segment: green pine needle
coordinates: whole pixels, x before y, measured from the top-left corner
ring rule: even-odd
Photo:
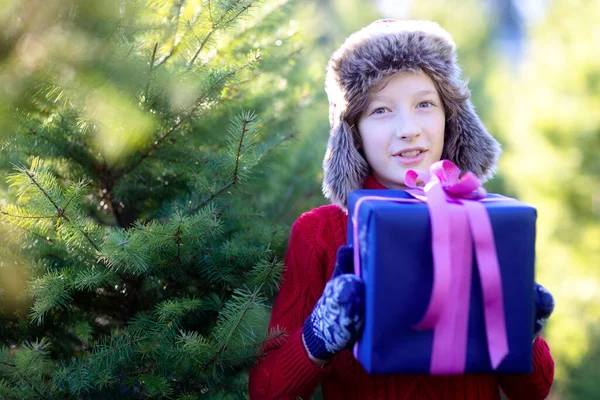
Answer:
[[[191,312],[195,312],[201,309],[202,303],[201,299],[187,299],[182,298],[178,299],[170,299],[159,303],[156,307],[156,313],[160,322],[168,322],[182,317]]]

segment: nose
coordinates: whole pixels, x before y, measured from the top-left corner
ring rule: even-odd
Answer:
[[[421,130],[414,116],[410,115],[406,115],[402,116],[398,116],[398,120],[396,123],[396,136],[401,139],[408,141],[412,141],[420,136]]]

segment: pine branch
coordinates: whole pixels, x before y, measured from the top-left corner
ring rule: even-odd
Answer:
[[[207,255],[215,270],[218,274],[222,282],[226,282],[225,276],[218,265],[218,264],[214,259],[211,252],[210,251],[207,247],[203,246],[203,250],[205,250]]]
[[[41,398],[47,399],[50,400],[50,398],[44,395],[37,390],[31,382],[31,381],[26,378],[25,376],[21,375],[19,375],[34,391]],[[0,361],[0,364],[3,365],[9,366],[15,368],[17,368],[15,364]]]
[[[84,382],[84,379],[82,371],[81,364],[79,363],[77,363],[77,371],[79,379],[80,382]]]
[[[117,30],[121,27],[123,16],[121,13],[121,18],[113,28],[110,32],[107,38],[107,41],[110,41]]]
[[[244,318],[249,310],[247,307],[243,312],[241,316],[237,321],[227,338],[224,342],[220,348],[211,358],[201,371],[205,372],[209,365],[213,364],[217,360],[218,356],[222,354],[227,348],[228,341],[230,340],[233,335],[237,330],[241,324]]]
[[[263,159],[282,144],[288,140],[294,137],[295,133],[293,132],[289,132],[289,133],[276,143],[272,146],[266,151],[258,157],[256,161],[252,164],[250,168],[253,168],[257,166],[260,162]]]
[[[46,216],[33,216],[17,215],[11,214],[5,211],[1,210],[0,209],[0,213],[7,216],[15,218],[30,219],[49,219],[58,217],[56,215]]]
[[[177,10],[177,14],[175,18],[175,23],[174,21],[175,26],[173,34],[173,41],[170,50],[166,53],[158,60],[154,66],[157,67],[164,63],[166,61],[178,50],[181,40],[177,42],[177,34],[179,22],[185,2],[185,0],[176,0]]]
[[[236,157],[236,163],[232,179],[202,202],[197,205],[192,209],[190,213],[194,213],[205,205],[209,203],[215,198],[235,184],[239,183],[238,168],[239,170],[239,161],[241,153],[241,149],[243,146],[242,142],[248,125],[244,125],[243,130],[238,146],[238,151]],[[283,143],[288,140],[294,136],[294,132],[290,132],[278,142],[258,157],[256,161],[250,166],[250,170],[259,164],[261,160],[277,148]],[[243,123],[251,122],[247,120]]]
[[[37,395],[44,399],[50,400],[50,397],[44,395],[37,390],[31,382],[31,381],[26,378],[25,376],[21,376],[21,377],[34,391]]]
[[[135,44],[133,44],[129,50],[128,52],[123,59],[127,59],[132,52],[135,47]],[[111,77],[110,74],[106,82],[108,83],[110,80]]]
[[[247,293],[248,297],[239,307],[243,309],[241,311],[237,316],[236,320],[227,333],[220,348],[215,352],[201,370],[202,373],[207,370],[209,366],[213,365],[222,354],[229,350],[235,350],[244,348],[236,345],[234,348],[228,348],[229,343],[233,336],[237,333],[249,312],[253,309],[252,304],[258,304],[260,301],[256,290],[251,293]],[[238,295],[243,294],[241,291],[236,291]]]
[[[192,211],[192,213],[197,211],[200,208],[211,201],[217,196],[226,190],[233,185],[239,183],[239,178],[238,174],[239,168],[239,160],[241,155],[241,151],[243,146],[243,142],[248,129],[248,124],[252,122],[252,120],[248,118],[243,121],[242,128],[242,132],[239,139],[236,157],[235,168],[234,168],[232,180],[226,184],[220,189],[204,201],[196,206]]]
[[[34,178],[35,173],[33,172],[30,173],[27,169],[22,169],[32,182],[41,192],[52,204],[57,211],[58,215],[59,218],[63,216],[65,210],[59,207],[56,203],[49,195],[39,184]]]
[[[238,68],[231,71],[216,82],[200,96],[196,99],[195,103],[196,105],[190,110],[192,114],[200,105],[202,100],[209,94],[217,87],[226,80],[230,78],[239,72],[251,66],[260,60],[261,56],[259,53],[253,59]]]
[[[31,181],[52,204],[57,211],[57,217],[65,219],[66,222],[72,223],[68,217],[65,212],[65,209],[59,207],[56,203],[46,191],[42,188],[34,177],[35,173],[31,172],[31,174],[27,169],[23,169],[24,173],[28,176]],[[92,240],[87,233],[78,228],[77,228],[84,236],[94,248],[96,251],[100,251],[99,247]]]
[[[221,24],[220,20],[217,24],[212,24],[211,28],[206,36],[196,50],[193,56],[190,60],[186,69],[186,72],[190,70],[193,66],[193,65],[200,53],[203,49],[210,38],[216,31],[215,26]],[[226,25],[230,23],[239,17],[243,12],[248,10],[252,5],[252,3],[249,3],[241,9],[236,15],[224,23]],[[224,15],[232,9],[234,7],[230,7],[230,9],[226,11]],[[210,1],[209,3],[209,12],[210,10]],[[212,14],[211,16],[211,22],[212,20]]]
[[[88,160],[90,156],[86,151],[86,149],[80,146],[78,148],[78,143],[75,141],[67,144],[59,142],[40,133],[34,129],[30,129],[27,133],[40,139],[45,141],[51,145],[63,149],[65,157],[81,166],[84,170],[89,170],[89,164]],[[38,80],[40,82],[45,84],[54,86],[57,88],[65,88],[74,92],[77,90],[74,88],[69,88],[62,85],[60,86],[54,83]],[[64,120],[64,116],[61,112],[60,117]],[[73,150],[75,147],[79,152]]]
[[[253,4],[254,3],[248,3],[233,17],[224,23],[226,25],[230,23],[239,17],[242,13],[250,8]]]
[[[108,206],[118,225],[123,228],[127,228],[134,222],[136,218],[129,213],[121,213],[118,206],[115,201],[114,202],[111,195],[111,191],[115,184],[114,178],[110,175],[110,171],[107,170],[107,173],[100,178],[103,183],[101,191],[103,199]],[[105,163],[103,169],[106,170]]]
[[[264,293],[269,294],[276,292],[278,285],[280,282],[282,270],[282,264],[278,262],[277,257],[272,257],[271,260],[265,259],[259,260],[255,264],[251,271],[249,271],[246,275],[247,282],[254,285]]]
[[[196,99],[195,104],[186,116],[181,116],[176,119],[177,122],[169,129],[160,135],[160,136],[150,147],[145,153],[141,155],[139,159],[128,167],[118,173],[116,179],[120,178],[130,173],[147,158],[152,155],[153,151],[157,150],[163,141],[185,122],[188,122],[193,117],[194,113],[202,103],[202,100],[223,82],[236,74],[240,71],[249,67],[260,60],[261,56],[257,55],[256,57],[240,67],[231,71],[222,77]]]
[[[147,366],[138,368],[130,372],[124,373],[121,375],[124,377],[136,376],[139,375],[154,372],[155,368],[151,365],[152,366]]]
[[[216,197],[240,181],[238,174],[240,157],[242,150],[244,139],[248,128],[248,124],[252,121],[245,119],[242,128],[242,133],[239,140],[237,153],[235,159],[235,167],[233,171],[233,176],[231,180],[205,200],[192,209],[192,213],[196,212],[206,204],[209,203]]]
[[[154,67],[154,62],[157,50],[158,45],[158,41],[154,47],[151,59],[149,76],[145,91],[145,100],[147,101],[149,93],[150,82],[151,80]]]
[[[108,358],[116,354],[119,354],[120,351],[125,350],[133,351],[132,348],[135,345],[144,340],[144,338],[119,337],[110,339],[113,340],[117,343],[113,346],[105,344],[100,345],[94,350],[98,350],[93,353],[93,356],[98,358],[100,362],[101,361],[107,361]],[[119,344],[119,339],[123,339]]]
[[[72,200],[76,197],[77,193],[76,191],[69,199],[65,205],[64,208],[66,210],[70,204]]]
[[[177,232],[176,232],[174,240],[176,244],[177,248],[177,252],[176,259],[178,263],[178,264],[182,264],[181,258],[180,256],[181,248],[180,243],[181,245],[181,222],[178,226]]]
[[[190,70],[199,54],[215,31],[216,31],[213,26],[211,28],[206,36],[196,50],[193,56],[189,62],[187,68],[186,67],[186,72]]]
[[[25,228],[11,222],[8,222],[9,224],[25,231],[44,240],[45,241],[50,245],[52,245],[55,243],[46,237],[29,229]],[[55,217],[54,215],[53,218]]]
[[[205,200],[192,209],[191,213],[195,212],[202,207],[213,200],[216,197],[233,185],[236,183],[233,179],[232,181],[230,181],[210,196]]]
[[[230,5],[223,13],[217,24],[221,23],[224,16],[231,11],[232,11],[237,4],[241,3],[242,0],[237,0],[239,1],[233,2]],[[248,3],[247,5],[249,8],[252,4],[253,3]]]
[[[125,169],[121,171],[118,175],[121,177],[126,175],[130,173],[140,164],[147,158],[152,155],[152,152],[157,149],[164,140],[172,133],[184,122],[184,118],[178,118],[176,123],[168,130],[162,134],[154,143],[147,152],[142,155],[138,160]]]
[[[238,174],[239,168],[239,162],[243,145],[244,140],[247,132],[248,132],[248,124],[252,123],[252,118],[248,118],[243,121],[242,130],[238,144],[238,147],[235,162],[235,166],[233,174],[233,183],[235,184],[239,183],[239,178]]]

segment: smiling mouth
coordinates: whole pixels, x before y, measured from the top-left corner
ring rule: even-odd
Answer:
[[[425,152],[426,152],[426,150],[418,149],[414,149],[410,150],[406,150],[395,154],[394,156],[397,156],[405,158],[412,158],[416,157]]]
[[[421,151],[419,150],[414,150],[410,151],[400,152],[398,155],[402,157],[411,158],[421,154]]]

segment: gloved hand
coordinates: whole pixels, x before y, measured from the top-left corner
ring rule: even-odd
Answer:
[[[326,285],[324,292],[314,308],[312,313],[305,321],[303,329],[303,338],[307,351],[313,358],[324,361],[328,360],[336,353],[352,345],[359,337],[363,329],[365,294],[364,281],[352,273],[352,248],[348,246],[343,246],[338,250],[333,277]]]
[[[548,319],[552,313],[555,305],[553,297],[548,290],[541,285],[535,282],[534,288],[535,310],[534,332],[534,336],[538,336],[546,325]]]
[[[345,245],[347,246],[342,246],[338,249],[336,259],[336,263],[332,277],[333,278],[340,275],[345,274],[354,274],[354,254],[352,245]]]

